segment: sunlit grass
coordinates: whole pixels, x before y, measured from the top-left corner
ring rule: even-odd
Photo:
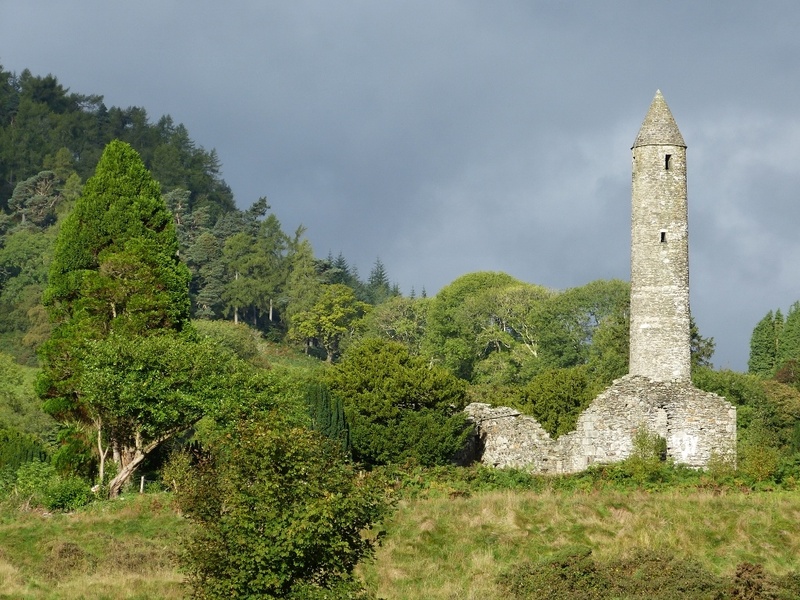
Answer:
[[[126,496],[117,501],[98,503],[78,512],[67,514],[49,514],[39,511],[5,510],[0,521],[0,598],[40,599],[117,598],[166,598],[182,598],[185,594],[174,558],[184,523],[172,507],[168,495]]]
[[[377,594],[387,600],[405,598],[503,598],[497,583],[499,576],[517,562],[546,557],[566,548],[579,546],[591,548],[593,557],[602,563],[641,549],[665,551],[682,558],[693,558],[714,573],[730,577],[739,563],[747,561],[761,564],[774,575],[800,570],[800,537],[795,532],[800,509],[800,493],[792,492],[714,494],[708,491],[682,491],[650,492],[605,491],[586,493],[549,491],[545,492],[488,492],[465,498],[436,498],[402,503],[389,525],[387,539],[373,563],[364,567],[363,574]]]
[[[800,570],[800,537],[796,534],[800,515],[800,492],[727,492],[679,489],[655,492],[609,490],[581,491],[498,491],[402,501],[387,524],[387,533],[374,561],[359,568],[370,589],[384,599],[508,599],[498,584],[504,573],[523,561],[545,558],[567,548],[587,547],[598,562],[607,562],[643,548],[697,561],[712,573],[730,578],[738,564],[747,561],[763,565],[768,572],[778,575]],[[41,599],[79,598],[178,599],[188,594],[174,560],[186,527],[167,494],[132,495],[118,501],[97,503],[73,514],[47,514],[42,512],[7,510],[0,514],[0,598]]]

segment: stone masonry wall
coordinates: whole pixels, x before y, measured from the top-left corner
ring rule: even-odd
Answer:
[[[679,463],[694,467],[705,467],[713,455],[734,458],[736,438],[736,409],[722,397],[694,388],[688,381],[656,382],[640,376],[628,375],[616,381],[596,399],[579,417],[575,431],[553,440],[535,419],[506,407],[494,408],[487,404],[471,403],[465,410],[475,425],[481,444],[480,462],[498,467],[525,468],[537,473],[569,473],[581,471],[593,464],[620,462],[631,455],[633,448],[633,439],[640,427],[667,440],[667,455]]]

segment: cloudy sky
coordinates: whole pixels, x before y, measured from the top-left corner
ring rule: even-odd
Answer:
[[[242,209],[265,195],[287,231],[303,224],[318,256],[341,253],[366,276],[378,256],[405,294],[425,288],[429,296],[465,272],[502,270],[522,280],[564,290],[600,278],[629,278],[630,148],[656,90],[661,89],[688,145],[692,308],[702,334],[716,338],[715,366],[746,370],[751,329],[769,309],[785,309],[800,297],[800,110],[800,3],[792,1],[511,1],[396,1],[140,0],[136,2],[0,0],[0,63],[8,70],[54,75],[73,92],[104,95],[107,106],[144,106],[153,121],[165,113],[185,124],[196,143],[218,152],[225,177]]]

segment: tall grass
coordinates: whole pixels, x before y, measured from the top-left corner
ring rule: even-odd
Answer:
[[[556,491],[530,492],[486,492],[469,497],[439,498],[403,502],[388,526],[388,535],[374,562],[361,570],[370,587],[385,599],[506,598],[498,582],[513,564],[550,557],[574,546],[591,550],[593,559],[604,563],[645,549],[694,560],[712,573],[732,577],[738,564],[745,562],[763,564],[767,571],[777,575],[800,570],[800,536],[796,534],[800,508],[799,492],[753,493],[698,491],[627,492],[606,490],[583,493]]]
[[[749,492],[679,488],[651,491],[601,488],[584,491],[554,489],[477,491],[470,494],[438,494],[401,500],[394,515],[385,523],[386,534],[374,560],[359,569],[370,590],[385,599],[510,599],[502,584],[519,566],[578,548],[603,565],[644,551],[694,561],[709,573],[731,580],[742,562],[762,565],[767,573],[777,575],[800,571],[800,535],[796,535],[800,514],[800,491]],[[80,598],[177,599],[186,595],[175,560],[187,526],[174,507],[169,494],[133,495],[111,502],[99,502],[68,515],[6,509],[0,512],[0,598],[76,600]]]
[[[74,513],[60,514],[5,509],[0,515],[0,598],[29,599],[168,599],[182,598],[185,592],[181,585],[182,578],[176,567],[174,557],[184,524],[173,508],[168,494],[123,497],[118,501],[97,503]]]

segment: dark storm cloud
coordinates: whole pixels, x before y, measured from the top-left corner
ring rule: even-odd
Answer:
[[[75,92],[104,94],[108,105],[143,105],[154,119],[167,112],[187,126],[196,142],[218,151],[224,175],[243,207],[265,194],[288,231],[303,223],[318,255],[341,252],[366,275],[378,255],[404,292],[425,287],[430,295],[463,273],[484,269],[505,271],[523,280],[563,289],[599,278],[629,277],[630,147],[657,87],[662,89],[689,146],[689,187],[693,310],[703,334],[717,338],[717,364],[745,369],[751,328],[769,310],[800,299],[796,273],[800,249],[794,230],[800,216],[797,199],[800,121],[797,116],[800,6],[789,2],[569,2],[214,2],[62,3],[20,0],[0,4],[0,62],[9,70],[54,74]]]

